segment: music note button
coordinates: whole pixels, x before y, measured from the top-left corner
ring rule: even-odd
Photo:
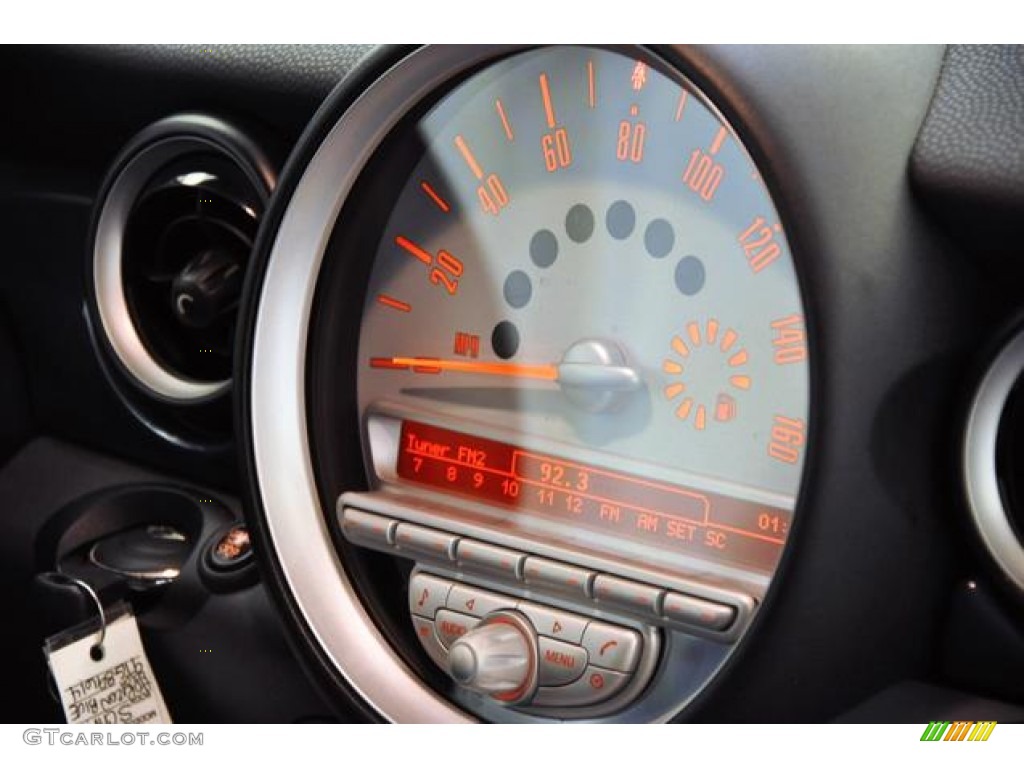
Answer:
[[[437,609],[444,607],[450,590],[452,586],[451,582],[418,571],[412,576],[409,586],[409,603],[411,614],[433,619]]]

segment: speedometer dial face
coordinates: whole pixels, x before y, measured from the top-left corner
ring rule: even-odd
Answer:
[[[526,51],[492,64],[455,87],[420,118],[410,134],[423,150],[406,177],[379,244],[367,294],[359,350],[358,389],[367,445],[379,481],[398,493],[447,500],[449,509],[485,510],[506,528],[661,566],[771,573],[787,537],[803,465],[808,416],[808,351],[801,295],[782,222],[755,164],[734,131],[695,89],[656,60],[604,49],[566,47]],[[383,456],[372,437],[381,419],[395,426],[398,451]]]

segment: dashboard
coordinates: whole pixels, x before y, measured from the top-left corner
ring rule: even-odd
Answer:
[[[202,58],[189,46],[2,50],[17,106],[0,168],[9,254],[0,297],[5,426],[0,432],[1,574],[24,626],[2,642],[20,660],[38,720],[60,717],[42,686],[38,644],[89,610],[52,573],[86,580],[107,604],[130,602],[172,713],[179,721],[614,722],[861,720],[1020,719],[1024,569],[1016,478],[1021,348],[1014,229],[1024,206],[1024,58],[1018,46],[576,46],[225,46]],[[81,88],[101,76],[108,82],[97,110]],[[253,694],[269,679],[283,694],[273,703]],[[45,114],[73,115],[74,136]],[[224,657],[194,661],[197,642]],[[209,691],[229,679],[232,692],[210,702]]]

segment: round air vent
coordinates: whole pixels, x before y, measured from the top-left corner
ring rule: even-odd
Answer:
[[[1019,330],[1000,350],[987,369],[971,402],[964,439],[962,469],[969,510],[983,546],[1004,577],[1024,594],[1024,330]]]
[[[135,137],[117,158],[99,199],[90,265],[93,293],[90,306],[106,352],[112,356],[124,378],[148,398],[165,405],[192,406],[208,404],[229,390],[236,313],[245,271],[261,217],[275,182],[274,168],[260,148],[238,129],[218,119],[199,115],[182,115],[160,120]]]

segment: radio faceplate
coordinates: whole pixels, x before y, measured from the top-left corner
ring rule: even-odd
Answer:
[[[454,678],[450,649],[459,642],[472,646],[476,639],[472,633],[500,614],[514,613],[527,628],[525,641],[532,650],[532,677],[522,682],[512,703],[502,701],[501,697],[464,689],[458,694],[474,712],[496,707],[533,716],[573,719],[605,717],[636,703],[652,687],[659,664],[678,665],[693,655],[693,647],[702,646],[701,657],[718,658],[728,653],[735,639],[741,636],[756,606],[756,600],[739,592],[670,577],[637,580],[638,570],[603,570],[592,557],[574,561],[548,559],[544,545],[514,549],[511,539],[498,537],[487,540],[422,524],[432,514],[377,493],[345,493],[337,502],[338,523],[350,543],[417,561],[408,587],[408,606],[414,633],[432,661]],[[698,664],[689,674],[704,675]],[[463,651],[463,659],[480,650]]]

